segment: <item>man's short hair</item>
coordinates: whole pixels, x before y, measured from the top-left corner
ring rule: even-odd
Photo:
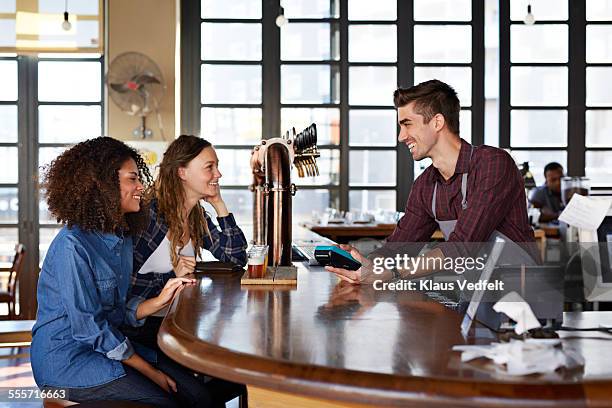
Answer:
[[[448,129],[453,133],[459,135],[459,123],[460,103],[456,91],[449,85],[441,81],[433,79],[408,88],[398,88],[394,93],[394,104],[396,108],[403,107],[414,101],[415,103],[415,112],[423,116],[425,123],[429,123],[434,116],[439,113],[444,116]]]
[[[546,177],[546,173],[549,171],[557,170],[561,170],[562,173],[563,171],[563,166],[557,162],[550,162],[552,163],[548,163],[544,168],[544,174]]]

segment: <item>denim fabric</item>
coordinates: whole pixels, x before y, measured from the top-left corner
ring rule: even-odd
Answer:
[[[33,337],[31,349],[31,361],[34,377],[38,385],[75,388],[96,386],[110,382],[125,375],[125,371],[121,361],[131,356],[135,352],[130,342],[118,329],[122,324],[141,325],[145,320],[136,321],[135,312],[126,309],[126,299],[131,279],[133,257],[131,237],[95,232],[86,232],[76,226],[70,229],[63,227],[51,244],[39,276],[37,295],[38,303],[37,321],[33,329]]]
[[[201,378],[197,378],[186,369],[160,352],[156,367],[172,378],[176,383],[178,392],[167,393],[143,375],[130,367],[126,367],[126,375],[107,384],[89,388],[67,389],[69,400],[82,403],[99,400],[125,400],[148,404],[158,407],[179,407],[218,408],[225,407],[225,402],[240,395],[246,395],[245,387],[240,385],[220,380],[214,380],[205,384]]]
[[[126,371],[126,375],[109,383],[98,386],[85,388],[70,388],[66,389],[69,400],[74,402],[83,403],[93,401],[110,401],[115,400],[130,401],[143,404],[154,407],[165,408],[177,408],[181,406],[179,402],[171,395],[134,369],[130,367],[125,367]]]

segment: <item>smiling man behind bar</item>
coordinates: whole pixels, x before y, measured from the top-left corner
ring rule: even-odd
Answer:
[[[393,233],[387,238],[385,246],[366,258],[351,246],[341,246],[362,263],[362,267],[356,271],[330,267],[325,268],[342,279],[352,283],[368,282],[377,279],[419,278],[437,271],[426,266],[437,262],[423,262],[421,267],[408,273],[395,268],[387,269],[381,274],[374,274],[372,262],[373,257],[393,256],[404,243],[427,243],[436,229],[440,229],[449,244],[430,250],[424,257],[435,260],[464,255],[461,243],[479,243],[492,242],[501,237],[506,243],[500,263],[534,264],[539,258],[533,232],[528,223],[524,185],[521,175],[514,161],[508,153],[501,149],[484,145],[476,147],[459,137],[459,120],[460,106],[457,94],[452,87],[438,80],[430,80],[407,89],[399,88],[394,93],[394,104],[397,109],[400,130],[398,141],[407,145],[415,162],[429,157],[433,162],[414,182],[405,209],[405,214],[399,221]]]

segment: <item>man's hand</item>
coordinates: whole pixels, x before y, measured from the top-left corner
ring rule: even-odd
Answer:
[[[371,278],[373,274],[372,269],[372,262],[363,256],[352,246],[342,244],[338,247],[350,253],[353,258],[354,258],[363,265],[356,271],[328,266],[325,267],[326,270],[335,274],[342,280],[354,284],[359,284]]]
[[[196,260],[195,257],[185,256],[179,255],[179,260],[177,265],[174,270],[176,277],[183,277],[194,272],[196,264]]]

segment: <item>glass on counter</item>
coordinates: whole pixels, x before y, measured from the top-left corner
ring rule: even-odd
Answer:
[[[262,278],[265,276],[268,262],[268,245],[253,245],[247,253],[248,260],[247,263],[247,270],[249,278]]]

